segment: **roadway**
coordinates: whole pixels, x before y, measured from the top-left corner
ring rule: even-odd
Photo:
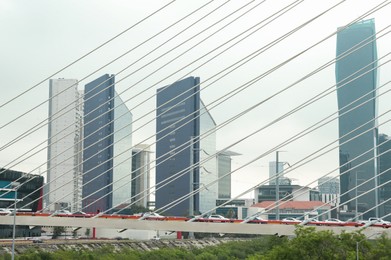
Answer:
[[[124,218],[112,218],[108,217],[90,218],[62,217],[32,216],[17,216],[15,221],[16,225],[39,226],[57,226],[89,228],[108,228],[121,230],[126,229],[143,230],[176,231],[192,232],[215,233],[257,234],[273,235],[274,234],[290,236],[294,235],[295,225],[249,223],[241,224],[237,222],[232,223],[228,222],[223,223],[209,222],[187,222],[183,220],[143,220]],[[362,229],[361,227],[349,226],[313,226],[318,230],[331,230],[338,235],[341,231],[352,232]],[[370,227],[363,229],[362,233],[368,236],[374,235],[380,232],[384,232],[391,238],[391,228]],[[13,225],[14,216],[0,216],[0,225]]]

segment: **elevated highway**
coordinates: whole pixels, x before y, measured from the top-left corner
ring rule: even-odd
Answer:
[[[124,229],[135,230],[177,231],[192,232],[215,233],[257,234],[273,235],[274,234],[290,236],[294,235],[295,225],[274,224],[238,223],[222,223],[200,222],[187,222],[183,220],[144,220],[132,219],[110,218],[87,218],[65,217],[24,216],[17,216],[15,220],[16,225],[39,226],[62,226],[78,228],[78,227],[85,228],[106,228],[122,230]],[[370,236],[384,232],[391,238],[391,228],[371,227],[366,228],[350,226],[313,226],[318,230],[331,230],[338,235],[341,231],[350,232],[354,232],[361,229],[363,234]],[[0,216],[0,225],[13,225],[14,216]]]

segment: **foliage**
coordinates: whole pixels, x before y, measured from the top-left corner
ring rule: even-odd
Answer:
[[[50,260],[54,259],[65,260],[71,259],[96,260],[138,260],[142,259],[155,260],[175,259],[194,260],[203,260],[244,259],[254,260],[263,259],[285,259],[289,260],[324,259],[356,259],[356,245],[359,245],[359,255],[360,259],[390,259],[391,251],[391,240],[384,235],[374,241],[369,241],[361,232],[335,234],[327,230],[316,232],[314,227],[298,227],[295,232],[295,237],[289,238],[285,236],[264,236],[253,239],[247,239],[239,241],[226,241],[217,246],[211,246],[202,248],[183,249],[185,248],[165,248],[144,252],[126,248],[116,252],[114,245],[109,245],[95,249],[94,251],[86,250],[60,250],[50,253],[43,251],[38,248],[32,248],[22,254],[18,254],[16,260],[34,260],[45,259]],[[5,259],[11,259],[9,254],[0,255],[0,260]]]
[[[65,232],[66,228],[65,230],[65,227],[61,226],[55,226],[53,229],[53,233],[52,238],[55,239],[59,237],[60,235],[61,237],[61,234]]]
[[[91,233],[91,229],[89,228],[87,228],[85,232],[85,236],[88,237],[89,237]]]

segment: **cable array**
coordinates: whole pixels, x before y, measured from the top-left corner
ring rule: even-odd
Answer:
[[[336,91],[336,85],[333,86],[323,91],[314,97],[287,112],[284,115],[273,120],[268,124],[245,136],[239,139],[223,149],[192,165],[181,171],[176,173],[169,179],[155,185],[149,188],[148,191],[143,191],[142,193],[137,195],[122,202],[123,204],[133,200],[141,195],[142,197],[152,195],[153,189],[158,186],[160,188],[174,181],[185,174],[187,174],[200,167],[206,162],[214,158],[220,153],[229,149],[258,133],[270,126],[282,120],[308,106],[318,101],[324,97]],[[317,46],[348,26],[369,15],[385,7],[389,4],[389,1],[385,1],[371,9],[344,27],[332,34],[326,37],[320,41],[288,59],[264,73],[261,74],[230,92],[224,94],[219,98],[205,106],[205,113],[217,107],[232,97],[238,94],[257,82],[273,73],[275,71],[281,68],[286,64],[299,57],[313,48]],[[280,42],[285,40],[299,30],[335,8],[345,1],[341,1],[315,16],[311,19],[275,40],[264,46],[251,54],[246,56],[235,63],[227,67],[211,77],[202,82],[204,84],[209,81],[207,86],[200,88],[200,92],[205,90],[207,87],[211,86],[219,80],[250,61],[271,48],[276,46]],[[335,114],[342,111],[340,110],[319,121],[315,124],[303,131],[295,135],[288,140],[278,145],[266,152],[256,157],[249,162],[245,164],[233,171],[222,176],[210,183],[206,183],[201,187],[192,191],[184,196],[169,204],[165,205],[165,207],[155,210],[159,212],[164,212],[193,196],[209,186],[215,184],[221,179],[230,175],[235,172],[277,150],[285,146],[289,143],[299,139],[334,120],[338,119],[338,115],[332,119],[329,119]],[[199,137],[199,141],[216,131],[233,122],[242,116],[246,114],[280,94],[303,81],[328,67],[334,64],[340,59],[341,59],[363,47],[364,46],[354,46],[346,53],[314,70],[299,80],[291,84],[279,91],[264,99],[260,102],[240,112],[226,121],[216,126],[216,127],[213,131],[209,131]],[[254,28],[259,27],[251,33],[234,43],[229,47],[220,52],[200,65],[190,72],[194,72],[202,66],[212,61],[216,57],[221,55],[230,48],[250,36],[257,31],[265,27],[270,23],[276,20],[287,12],[292,10],[304,1],[295,1],[272,15],[266,19],[249,28]],[[0,150],[5,149],[17,142],[20,142],[30,134],[46,125],[46,123],[40,122],[32,128],[15,139],[0,148]],[[298,162],[299,165],[294,167],[289,167],[287,172],[283,173],[286,174],[294,170],[326,153],[326,152],[313,158],[309,157],[312,156],[326,148],[326,146],[306,157]],[[372,70],[363,72],[364,68],[343,79],[349,81],[343,83],[343,86],[371,72]],[[130,28],[117,36],[101,45],[97,48],[57,72],[51,76],[55,75],[77,62],[101,47],[107,44],[112,40],[129,30]],[[10,103],[14,100],[25,94],[40,84],[48,80],[50,77],[45,79],[38,84],[27,90],[1,105],[0,108]],[[166,160],[183,150],[190,149],[191,146],[190,141],[174,149],[175,154],[173,155],[167,156]],[[194,61],[184,66],[170,75],[154,84],[149,89],[169,78],[171,76],[175,75],[187,67],[191,64],[195,64],[196,61]],[[241,35],[240,34],[204,55],[200,57],[197,61],[210,54]],[[124,77],[122,80],[132,75],[149,64],[156,61],[158,59],[164,56],[160,56]],[[377,37],[373,41],[381,38],[388,34],[389,31],[379,34],[389,28],[389,25],[377,33]],[[10,163],[8,165],[19,160],[14,166],[22,162],[27,158],[21,159],[21,158],[29,153],[28,151]],[[135,130],[133,130],[131,134],[142,129],[157,118],[155,117]],[[133,107],[136,108],[152,98],[159,93],[156,93]],[[17,117],[13,120],[0,127],[0,129],[12,123],[16,120],[33,110],[34,109],[28,111],[20,117]],[[244,194],[256,188],[261,184],[259,183],[234,198],[235,199]],[[55,203],[72,194],[70,193],[46,206],[46,210]],[[142,117],[140,117],[137,121],[151,113],[156,112],[158,108],[146,112]],[[122,92],[123,93],[128,90],[141,83],[145,78],[142,79]],[[120,204],[114,205],[110,208],[99,214],[100,215],[111,211]],[[180,121],[181,125],[188,123],[191,119],[185,118]],[[157,162],[159,158],[150,162],[150,167],[155,168],[159,166],[158,164],[153,167],[153,164]],[[152,138],[157,136],[158,133],[155,134],[143,140],[140,144]],[[93,179],[88,182],[91,182],[108,172],[102,172]],[[387,61],[371,70],[377,69],[387,64],[390,60]],[[230,23],[217,30],[216,32],[205,38],[206,39],[214,35]],[[374,62],[378,62],[388,56],[391,53],[388,53]],[[386,94],[388,91],[379,95],[374,94],[374,99],[378,99],[382,95]],[[377,189],[389,183],[387,182],[374,187],[373,189]],[[366,100],[366,101],[352,108],[355,109],[370,101]],[[242,7],[231,13],[232,14],[249,5],[245,3]],[[131,66],[133,66],[136,62],[134,62],[119,72],[124,71]],[[33,149],[38,148],[48,140],[44,140],[43,142],[33,148]],[[218,207],[216,207],[207,212],[203,212],[202,215],[212,212]],[[178,78],[175,83],[186,77],[187,74]],[[165,137],[165,136],[148,146],[150,147],[158,142]],[[193,113],[194,114],[201,114],[201,108]],[[97,201],[95,200],[84,206],[85,208]],[[122,184],[119,188],[120,188],[130,184],[128,182]],[[174,2],[174,0],[157,11],[157,12]],[[229,2],[225,2],[215,9],[216,10]],[[375,120],[387,114],[389,111],[374,119]],[[353,103],[358,101],[364,97],[358,97]],[[138,201],[135,201],[130,203],[127,207],[129,207]],[[150,77],[159,70],[157,70],[147,76]],[[101,190],[98,190],[88,196],[92,196]],[[33,155],[47,148],[46,147],[34,153]],[[222,205],[223,206],[233,200],[233,198]],[[286,198],[280,199],[281,205]],[[162,91],[163,91],[172,85],[167,85]],[[65,113],[57,115],[58,119]],[[97,128],[91,135],[100,130]],[[202,40],[197,44],[193,46],[196,46],[204,41]],[[179,44],[176,47],[171,49],[171,51],[180,46]],[[216,80],[211,80],[221,74]],[[337,146],[329,150],[334,150],[338,148]],[[106,196],[110,195],[114,190],[105,195]],[[26,207],[34,202],[31,202],[23,207]],[[83,147],[84,151],[90,147]],[[130,182],[134,180],[137,177],[130,179]],[[254,10],[252,6],[248,11]],[[115,166],[114,166],[106,171],[112,170]],[[257,6],[266,1],[261,1]],[[365,45],[371,42],[365,41]],[[345,173],[341,173],[337,176],[341,176]],[[83,182],[83,186],[89,184]],[[379,89],[389,83],[389,82],[380,87]],[[204,16],[205,17],[213,12],[213,11]],[[149,52],[146,56],[153,52],[155,49],[153,51]],[[343,112],[347,113],[353,109]],[[56,179],[50,181],[55,183]],[[87,137],[84,137],[80,142],[84,140]],[[306,158],[310,158],[305,163]],[[147,165],[143,165],[137,170]],[[64,130],[69,127],[71,126],[66,126]],[[93,168],[88,171],[94,170],[96,168]],[[172,101],[170,99],[166,104]],[[108,125],[107,124],[101,127],[102,128]],[[340,138],[334,142],[340,141]],[[4,172],[6,171],[4,169],[0,174]],[[83,172],[83,175],[87,173],[89,172]],[[383,172],[378,175],[381,175],[386,172]],[[359,135],[354,136],[356,139]],[[370,159],[374,160],[375,156]],[[237,21],[235,19],[230,22]],[[205,31],[211,27],[210,25]],[[249,29],[244,32],[251,31]],[[183,55],[187,51],[179,55]],[[173,60],[181,56],[177,56]],[[374,64],[370,64],[367,66],[371,66]],[[139,92],[138,96],[143,92]],[[86,160],[90,158],[82,158]],[[343,166],[339,166],[337,170]],[[196,10],[201,10],[202,7]],[[155,48],[158,49],[161,45]],[[164,164],[164,161],[159,162]],[[146,192],[149,194],[143,195]],[[178,125],[177,129],[181,127]],[[51,185],[48,183],[44,185]],[[224,19],[229,16],[228,14]],[[76,153],[82,152],[81,150]],[[23,182],[19,187],[24,184]],[[198,88],[199,86],[193,86]],[[168,113],[169,110],[164,113]],[[63,110],[58,112],[64,112]],[[121,131],[121,129],[115,131]],[[113,136],[116,133],[112,133]],[[95,166],[99,168],[99,165]],[[51,169],[47,169],[48,172]],[[68,172],[64,174],[70,174]],[[141,176],[137,176],[138,179]],[[267,183],[265,181],[261,183]],[[108,187],[106,186],[100,189]],[[343,194],[339,195],[343,197]],[[222,18],[219,22],[223,20]],[[55,190],[50,192],[55,192]],[[361,196],[365,194],[360,194]],[[349,202],[344,202],[345,204]],[[269,211],[273,209],[268,209]],[[370,95],[371,93],[366,94]],[[109,113],[110,111],[105,112]],[[134,148],[136,145],[131,148]],[[129,158],[124,159],[128,160]],[[271,179],[266,180],[270,181]],[[119,211],[125,210],[123,209]]]

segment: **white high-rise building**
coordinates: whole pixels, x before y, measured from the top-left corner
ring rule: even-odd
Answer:
[[[135,204],[147,208],[149,207],[150,195],[149,197],[150,189],[150,154],[152,153],[149,148],[149,145],[145,144],[138,144],[132,151],[132,180],[131,185],[132,199],[132,203],[135,202]]]
[[[78,83],[77,79],[51,79],[49,82],[49,107],[48,140],[47,187],[45,196],[46,204],[50,210],[65,208],[72,211],[77,211],[81,209],[82,161],[82,113],[82,106],[79,100],[79,93],[77,89]]]

